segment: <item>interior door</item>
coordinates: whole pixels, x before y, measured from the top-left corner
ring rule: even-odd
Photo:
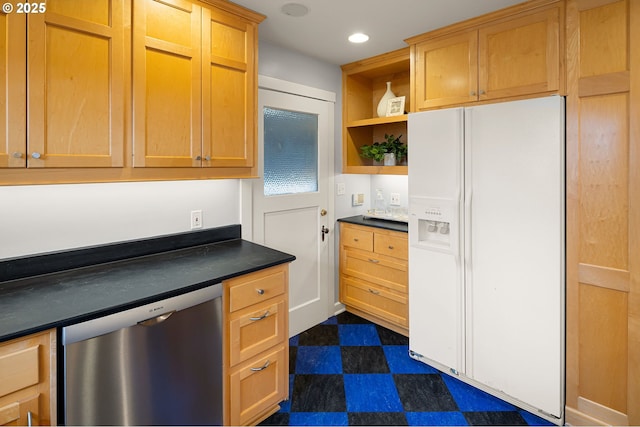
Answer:
[[[252,190],[253,218],[253,241],[295,255],[297,259],[290,266],[289,299],[289,335],[293,336],[327,319],[330,312],[329,289],[333,289],[333,270],[330,256],[332,252],[334,231],[332,207],[330,203],[330,174],[333,138],[333,102],[273,90],[259,89],[259,101],[258,130],[260,179],[255,181]]]

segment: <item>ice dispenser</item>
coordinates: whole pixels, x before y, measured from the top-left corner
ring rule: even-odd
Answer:
[[[451,200],[444,199],[424,198],[410,197],[409,218],[409,232],[411,246],[440,250],[448,252],[453,251],[457,252],[458,238],[458,221],[459,217],[458,208],[458,204]]]

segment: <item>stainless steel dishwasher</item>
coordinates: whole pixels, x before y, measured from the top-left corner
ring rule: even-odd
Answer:
[[[216,284],[199,290],[63,328],[62,341],[64,352],[64,421],[68,425],[222,425],[222,284]]]

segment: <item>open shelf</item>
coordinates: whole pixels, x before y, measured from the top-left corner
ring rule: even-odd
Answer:
[[[391,89],[396,96],[405,96],[405,112],[410,109],[410,52],[409,47],[342,66],[343,76],[343,173],[364,174],[384,174],[407,175],[407,166],[374,166],[372,160],[360,157],[360,146],[384,141],[384,134],[403,135],[402,141],[407,144],[407,114],[388,117],[378,117],[376,111],[379,102],[386,90],[386,82],[391,82]]]

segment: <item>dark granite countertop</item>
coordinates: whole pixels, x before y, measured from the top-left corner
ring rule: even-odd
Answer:
[[[389,220],[370,218],[366,217],[362,215],[358,215],[350,217],[338,219],[339,222],[344,222],[359,225],[368,226],[402,232],[408,232],[408,224],[404,222],[393,221]]]
[[[121,259],[48,273],[0,281],[0,341],[7,340],[54,327],[61,327],[149,303],[214,284],[226,279],[295,260],[295,256],[239,239],[239,225],[237,233],[226,233],[223,240],[213,238],[209,243],[193,240],[201,244]],[[30,259],[24,258],[0,262],[0,280],[13,277],[1,268]],[[97,247],[98,251],[113,246],[121,253],[133,244],[122,245],[108,245]],[[81,258],[83,251],[69,251],[70,257]],[[152,239],[156,248],[164,248],[162,239]],[[57,262],[64,258],[65,252],[54,253]],[[85,249],[85,254],[96,254],[96,248]],[[34,262],[46,260],[46,257],[32,257]],[[146,241],[140,241],[147,246],[152,246]]]

